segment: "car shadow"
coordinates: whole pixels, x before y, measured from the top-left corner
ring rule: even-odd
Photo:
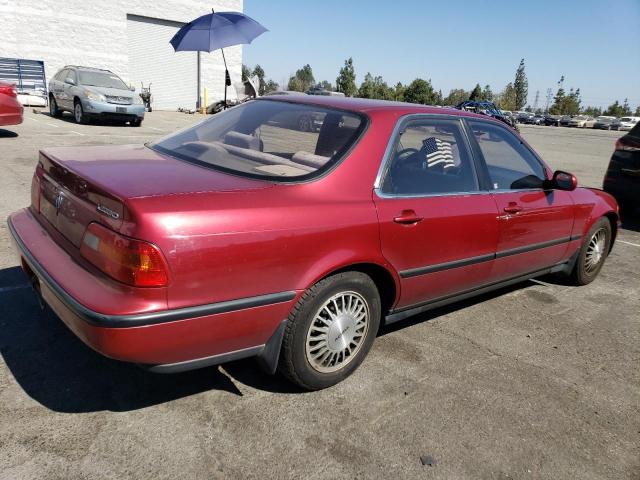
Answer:
[[[130,411],[160,404],[206,391],[217,390],[243,396],[234,381],[255,389],[282,394],[306,393],[279,375],[268,375],[261,370],[254,359],[239,360],[219,367],[210,367],[183,373],[162,375],[149,372],[134,365],[109,359],[95,352],[81,342],[57,317],[49,308],[41,309],[22,270],[18,267],[0,270],[0,308],[3,314],[0,318],[0,353],[14,379],[28,395],[50,410],[63,413],[82,413],[100,411]],[[528,281],[491,292],[417,315],[391,325],[381,327],[379,337],[407,328],[500,296],[510,292],[533,286],[534,282]],[[557,277],[547,276],[544,281],[556,282]]]
[[[21,268],[16,267],[0,270],[0,308],[3,314],[0,318],[0,354],[16,381],[29,396],[51,410],[66,413],[81,413],[105,410],[112,411],[129,411],[163,403],[210,390],[226,391],[235,395],[242,395],[228,376],[218,368],[213,367],[178,374],[164,375],[148,372],[134,365],[109,359],[95,352],[81,342],[57,317],[49,308],[41,310]]]
[[[0,128],[0,138],[15,138],[19,136],[18,133],[17,133],[13,131]]]
[[[128,127],[129,125],[120,121],[108,119],[102,119],[98,120],[90,120],[89,122],[81,125],[87,127],[98,126],[109,126]],[[62,121],[74,125],[78,125],[75,121],[74,117],[71,113],[67,112],[63,112],[60,116],[54,117],[48,112],[41,112],[40,115],[46,116],[52,119]]]

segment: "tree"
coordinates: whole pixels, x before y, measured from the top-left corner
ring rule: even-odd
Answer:
[[[355,95],[357,91],[357,87],[355,81],[355,72],[352,58],[345,61],[344,67],[340,69],[338,77],[336,79],[336,90],[345,94],[345,96],[351,97]]]
[[[524,58],[522,58],[520,63],[517,69],[513,85],[515,90],[516,96],[516,110],[520,110],[526,104],[528,95],[528,82],[525,71],[525,67]]]
[[[468,99],[471,94],[463,89],[452,89],[447,97],[440,102],[446,105],[451,106],[455,106],[464,101]]]
[[[582,112],[583,114],[595,117],[602,115],[602,109],[599,107],[588,106],[584,108],[583,108]]]
[[[481,88],[479,84],[476,84],[476,85],[469,95],[469,100],[478,101],[478,100],[482,100],[482,92]]]
[[[327,91],[333,91],[333,86],[329,81],[325,80],[322,80],[317,86]]]
[[[430,81],[419,78],[417,78],[407,87],[404,93],[404,101],[411,103],[428,104],[435,104],[437,100],[437,94],[435,93]]]
[[[620,105],[617,99],[613,104],[609,105],[607,109],[604,113],[604,115],[611,116],[619,117],[628,116],[631,114],[631,109],[629,108],[627,99],[626,98],[623,105]]]
[[[312,69],[308,63],[300,69],[296,71],[295,75],[290,77],[288,85],[288,90],[292,90],[297,91],[304,92],[311,88],[315,84],[315,80],[313,74]]]
[[[265,84],[263,94],[265,94],[273,92],[278,90],[279,88],[279,84],[270,78]]]
[[[384,82],[381,76],[372,77],[371,73],[367,73],[362,84],[358,90],[358,97],[363,98],[391,100],[394,98],[394,90],[389,87],[386,82]]]
[[[395,86],[393,93],[393,99],[397,101],[404,101],[404,97],[406,88],[401,82],[398,82]]]
[[[493,101],[494,96],[492,91],[490,87],[491,86],[487,84],[482,91],[481,98],[484,100],[489,101]]]
[[[638,107],[637,105],[635,112],[634,111],[634,116],[640,116],[640,104]]]
[[[558,89],[556,94],[554,98],[554,102],[549,110],[552,115],[560,115],[564,114],[562,110],[565,100],[565,95],[566,97],[565,91],[563,87],[564,80],[564,76],[563,74],[558,82]]]
[[[241,74],[241,78],[243,82],[247,80],[251,75],[251,70],[244,64],[242,64]]]
[[[516,96],[515,89],[512,83],[508,83],[505,87],[503,91],[494,99],[496,104],[500,109],[510,111],[516,111]]]

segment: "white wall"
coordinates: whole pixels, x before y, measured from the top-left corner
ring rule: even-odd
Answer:
[[[131,14],[185,23],[199,16],[210,12],[212,7],[219,11],[243,11],[243,0],[35,0],[0,0],[0,57],[21,58],[44,61],[47,81],[64,65],[81,65],[108,69],[121,76],[125,81],[129,82],[129,64],[127,50],[127,14]],[[202,54],[202,87],[208,87],[209,103],[222,98],[224,89],[224,68],[220,51]],[[233,83],[241,80],[242,45],[225,49],[227,63]],[[232,86],[229,90],[233,96],[235,91]]]

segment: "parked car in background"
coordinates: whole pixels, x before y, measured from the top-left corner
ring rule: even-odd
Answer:
[[[612,123],[612,129],[616,130],[625,131],[629,131],[640,121],[640,117],[629,116],[625,117],[622,117],[616,121]]]
[[[563,115],[565,116],[560,117],[559,121],[559,125],[561,126],[568,127],[572,119],[572,117],[568,115]]]
[[[616,200],[601,190],[577,187],[577,179],[567,172],[553,171],[513,129],[491,117],[453,109],[325,96],[274,96],[246,102],[150,144],[46,148],[39,155],[31,187],[31,206],[11,214],[8,223],[22,266],[35,290],[81,341],[108,357],[139,364],[152,371],[170,373],[256,356],[270,374],[278,370],[302,389],[317,390],[341,382],[357,369],[371,348],[380,327],[443,305],[547,273],[563,273],[580,286],[595,280],[614,242],[618,221]],[[293,112],[323,117],[321,129],[312,135],[269,124],[274,118]]]
[[[325,88],[316,86],[306,91],[305,93],[309,95],[333,96],[344,97],[344,93],[335,91],[326,90]]]
[[[0,81],[0,127],[5,126],[16,125],[23,122],[23,106],[17,101],[17,92],[14,85],[6,82]]]
[[[551,115],[547,114],[544,118],[544,125],[549,126],[559,126],[560,119],[561,117],[557,115]]]
[[[78,66],[66,66],[57,73],[49,83],[49,103],[51,116],[58,117],[65,111],[72,113],[77,123],[87,123],[93,119],[107,119],[129,124],[136,127],[140,126],[144,118],[145,108],[141,98],[115,74],[108,70]]]
[[[600,116],[596,117],[593,126],[594,129],[600,129],[611,130],[614,123],[617,120],[616,117],[610,116]]]
[[[614,152],[610,160],[607,171],[604,178],[603,189],[615,197],[622,207],[636,208],[640,208],[640,122],[637,122],[630,132],[617,140]]]
[[[322,124],[322,119],[319,115],[311,113],[307,111],[288,111],[276,116],[270,120],[271,124],[293,129],[303,132],[313,132],[318,131]],[[296,91],[282,90],[279,91],[271,92],[265,95],[266,97],[277,96],[295,96],[293,97],[309,95],[308,93]]]
[[[570,120],[568,125],[569,127],[588,128],[592,128],[595,121],[592,116],[581,115],[577,115]]]
[[[543,125],[545,120],[545,119],[544,115],[540,114],[536,114],[529,116],[525,117],[523,123],[533,125]]]
[[[500,121],[508,125],[513,129],[518,130],[517,124],[511,117],[504,114],[501,110],[497,108],[493,102],[485,101],[466,100],[458,104],[456,108],[461,110],[468,111],[484,115],[487,115]]]
[[[531,112],[526,112],[522,111],[524,112],[517,112],[517,119],[518,123],[522,123],[524,124],[528,123],[529,119],[533,118],[534,114]]]

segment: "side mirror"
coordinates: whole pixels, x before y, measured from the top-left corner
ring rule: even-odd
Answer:
[[[573,174],[558,170],[555,171],[551,180],[547,182],[547,187],[551,189],[561,190],[566,191],[572,191],[576,189],[578,184],[577,179]]]
[[[75,86],[76,84],[76,82],[70,77],[68,77],[65,79],[65,83],[70,85]]]

